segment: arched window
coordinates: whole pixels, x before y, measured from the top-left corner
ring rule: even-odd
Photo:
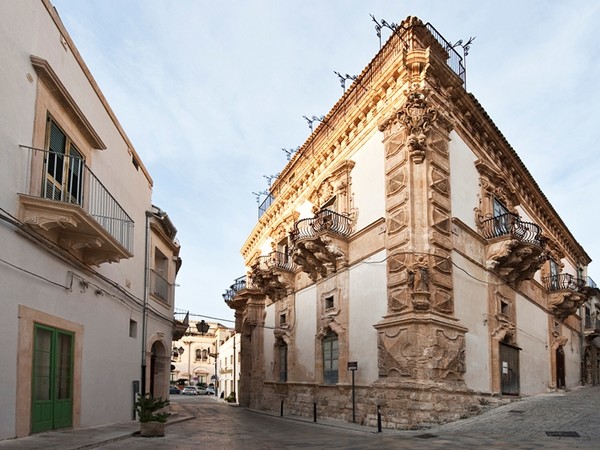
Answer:
[[[208,359],[208,354],[206,349],[203,349],[202,352],[202,360],[205,361]]]
[[[201,359],[202,357],[202,350],[200,349],[196,349],[195,352],[195,360],[197,361]]]
[[[338,357],[339,353],[338,346],[338,335],[330,329],[323,339],[322,341],[323,359],[323,382],[326,384],[337,384],[338,380]]]

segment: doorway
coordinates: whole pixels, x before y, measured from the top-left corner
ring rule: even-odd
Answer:
[[[565,361],[564,350],[562,346],[561,346],[556,349],[556,383],[557,389],[563,389],[566,387],[565,378]]]
[[[32,396],[31,429],[32,433],[68,427],[72,426],[73,394],[72,390],[73,362],[73,333],[35,323],[34,328],[34,346],[32,370]]]
[[[519,395],[520,391],[519,357],[519,348],[502,342],[499,345],[500,372],[501,386],[501,393],[507,395]]]

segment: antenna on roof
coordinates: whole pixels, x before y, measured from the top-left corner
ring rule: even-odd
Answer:
[[[316,121],[323,122],[325,118],[326,117],[322,116],[318,117],[313,115],[310,119],[306,116],[304,116],[302,117],[306,120],[311,131],[311,134],[313,131],[313,122]]]
[[[299,146],[294,149],[290,149],[282,148],[281,150],[286,153],[287,161],[290,161],[291,157],[300,149],[300,146]]]
[[[393,22],[388,23],[385,19],[381,19],[379,23],[372,13],[370,16],[375,24],[375,28],[377,35],[379,39],[379,46],[381,50],[381,29],[386,28],[392,31],[392,33],[396,33],[406,48],[406,43],[403,41],[402,36],[398,31],[398,28],[401,28],[400,24],[397,24]]]
[[[264,178],[267,179],[269,188],[271,187],[272,181],[272,180],[277,178],[280,174],[278,173],[274,175],[263,175]]]
[[[267,190],[263,190],[263,191],[256,193],[258,192],[252,192],[256,197],[256,201],[258,205],[260,202],[260,197],[263,195],[267,196],[269,193],[269,191]]]
[[[356,81],[357,77],[357,75],[352,75],[352,76],[348,74],[343,75],[336,71],[333,72],[338,76],[342,88],[345,93],[346,87],[345,89],[345,84],[347,80]]]

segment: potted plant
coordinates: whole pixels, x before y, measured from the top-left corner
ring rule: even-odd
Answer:
[[[158,412],[170,404],[169,400],[164,400],[160,397],[154,397],[147,393],[144,395],[139,397],[135,404],[140,423],[140,435],[143,437],[161,437],[165,435],[165,424],[170,413],[166,412]]]
[[[228,403],[235,403],[236,401],[236,394],[235,392],[231,392],[225,399]]]

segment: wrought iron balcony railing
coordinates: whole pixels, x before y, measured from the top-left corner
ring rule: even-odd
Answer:
[[[260,219],[261,217],[272,204],[275,200],[275,198],[273,194],[272,193],[268,193],[268,194],[262,203],[259,205],[258,210],[258,218]]]
[[[170,304],[172,285],[160,274],[156,270],[151,270],[151,292],[153,295]]]
[[[275,251],[267,255],[259,256],[257,263],[259,269],[263,270],[267,270],[272,268],[276,268],[292,272],[294,271],[296,266],[293,262],[291,255],[283,252]]]
[[[351,229],[351,220],[349,217],[327,209],[322,209],[312,218],[302,219],[295,223],[294,228],[290,233],[292,242],[295,242],[299,240],[312,237],[326,231],[345,237],[349,236]]]
[[[483,238],[491,239],[503,236],[509,236],[523,242],[542,247],[544,243],[544,239],[541,235],[541,229],[537,224],[529,222],[522,221],[517,214],[509,213],[504,214],[486,219],[481,222]]]
[[[245,289],[247,284],[247,278],[245,275],[235,279],[233,283],[225,292],[222,296],[225,302],[229,302],[232,301],[236,294],[241,290]]]
[[[566,273],[561,274],[549,276],[544,278],[544,283],[548,291],[552,291],[569,290],[578,292],[582,290],[586,285],[586,280],[578,278],[570,274]]]
[[[133,238],[134,222],[87,165],[82,158],[25,146],[20,146],[30,152],[31,159],[43,157],[43,166],[41,191],[35,189],[30,195],[66,203],[77,204],[87,213],[124,248],[129,252],[133,253]]]

